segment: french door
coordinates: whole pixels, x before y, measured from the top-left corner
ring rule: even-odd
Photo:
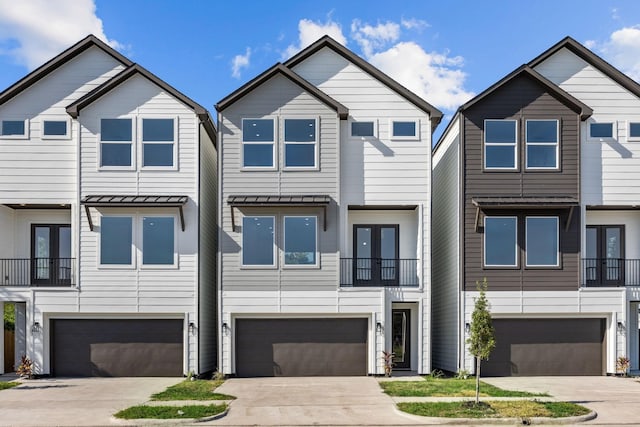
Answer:
[[[366,225],[354,225],[353,234],[354,249],[353,280],[354,286],[397,286],[399,282],[399,241],[398,237],[399,231],[399,225],[376,225],[368,224]]]
[[[32,284],[37,285],[69,285],[71,282],[71,266],[72,262],[71,255],[71,230],[70,225],[64,224],[33,224],[31,230],[31,274]]]
[[[625,282],[624,228],[624,225],[597,225],[597,226],[586,226],[586,258],[584,262],[586,284],[594,286],[622,286]]]

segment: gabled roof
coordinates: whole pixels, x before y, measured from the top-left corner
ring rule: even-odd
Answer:
[[[282,75],[334,110],[339,114],[340,119],[346,119],[348,116],[348,109],[343,105],[291,70],[279,63],[277,64],[245,84],[217,103],[215,107],[218,111],[222,111],[276,75]]]
[[[138,64],[132,64],[125,69],[71,104],[66,109],[67,113],[74,118],[78,117],[82,109],[88,106],[130,78],[136,75],[141,75],[181,102],[194,111],[205,128],[215,145],[216,143],[216,133],[214,124],[208,111],[203,107],[143,67]]]
[[[329,48],[357,66],[393,90],[423,111],[430,115],[432,124],[432,132],[442,120],[443,113],[420,97],[406,88],[396,81],[339,43],[329,36],[325,35],[317,41],[292,57],[283,64],[287,67],[291,69],[320,50],[325,47]]]
[[[80,41],[58,55],[33,71],[0,93],[0,105],[5,103],[46,76],[91,47],[97,47],[127,67],[133,63],[124,56],[93,35],[89,35]]]
[[[531,61],[528,65],[533,68],[537,66],[555,54],[560,50],[565,48],[596,68],[626,89],[638,97],[640,97],[640,85],[635,81],[626,75],[597,55],[572,38],[567,36],[562,40]]]
[[[546,88],[546,90],[561,100],[575,111],[580,114],[581,120],[585,120],[593,114],[592,109],[550,81],[534,70],[528,65],[522,65],[499,81],[460,107],[458,111],[463,111],[471,107],[477,103],[483,100],[497,90],[510,82],[517,77],[524,75],[531,78]]]

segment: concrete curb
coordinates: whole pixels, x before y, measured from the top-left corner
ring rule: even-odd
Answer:
[[[224,417],[228,414],[230,407],[230,403],[228,403],[224,411],[218,414],[207,417],[197,418],[176,418],[164,419],[150,418],[128,419],[122,419],[111,416],[110,421],[115,424],[126,425],[148,425],[167,424],[171,425],[182,424],[191,424],[217,420]],[[146,403],[140,406],[164,406],[162,405],[146,405]],[[169,404],[165,406],[188,406],[186,405],[173,405]],[[173,403],[180,401],[167,401]],[[223,401],[214,401],[218,403]],[[204,407],[209,405],[200,405]]]
[[[475,399],[472,397],[448,397],[444,396],[440,397],[402,396],[390,396],[395,403],[408,402],[461,402],[473,400]],[[531,401],[533,400],[543,402],[557,402],[559,399],[549,396],[544,396],[512,397],[491,397],[487,396],[479,398],[482,401]]]

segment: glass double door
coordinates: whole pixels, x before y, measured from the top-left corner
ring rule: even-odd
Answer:
[[[622,225],[598,225],[598,226],[586,226],[586,247],[585,272],[587,285],[598,286],[622,286],[625,282],[624,228]]]
[[[33,224],[31,232],[31,277],[33,285],[61,285],[70,284],[72,271],[71,246],[71,232],[70,225]]]
[[[368,224],[366,225],[354,225],[354,264],[353,268],[354,280],[354,285],[359,286],[397,286],[399,282],[399,262],[398,255],[399,251],[398,238],[399,225],[374,225]]]

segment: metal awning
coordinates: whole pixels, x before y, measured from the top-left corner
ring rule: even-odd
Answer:
[[[233,195],[228,197],[227,202],[231,208],[232,227],[235,229],[235,224],[234,207],[323,207],[323,229],[326,231],[327,206],[331,203],[331,197],[327,195]]]
[[[91,195],[83,197],[80,204],[84,205],[89,224],[90,230],[93,231],[93,223],[89,207],[150,207],[154,208],[165,207],[173,207],[178,208],[182,231],[186,230],[184,220],[183,207],[188,201],[189,197],[182,195],[163,196],[155,195],[138,195],[134,196],[128,195]]]

